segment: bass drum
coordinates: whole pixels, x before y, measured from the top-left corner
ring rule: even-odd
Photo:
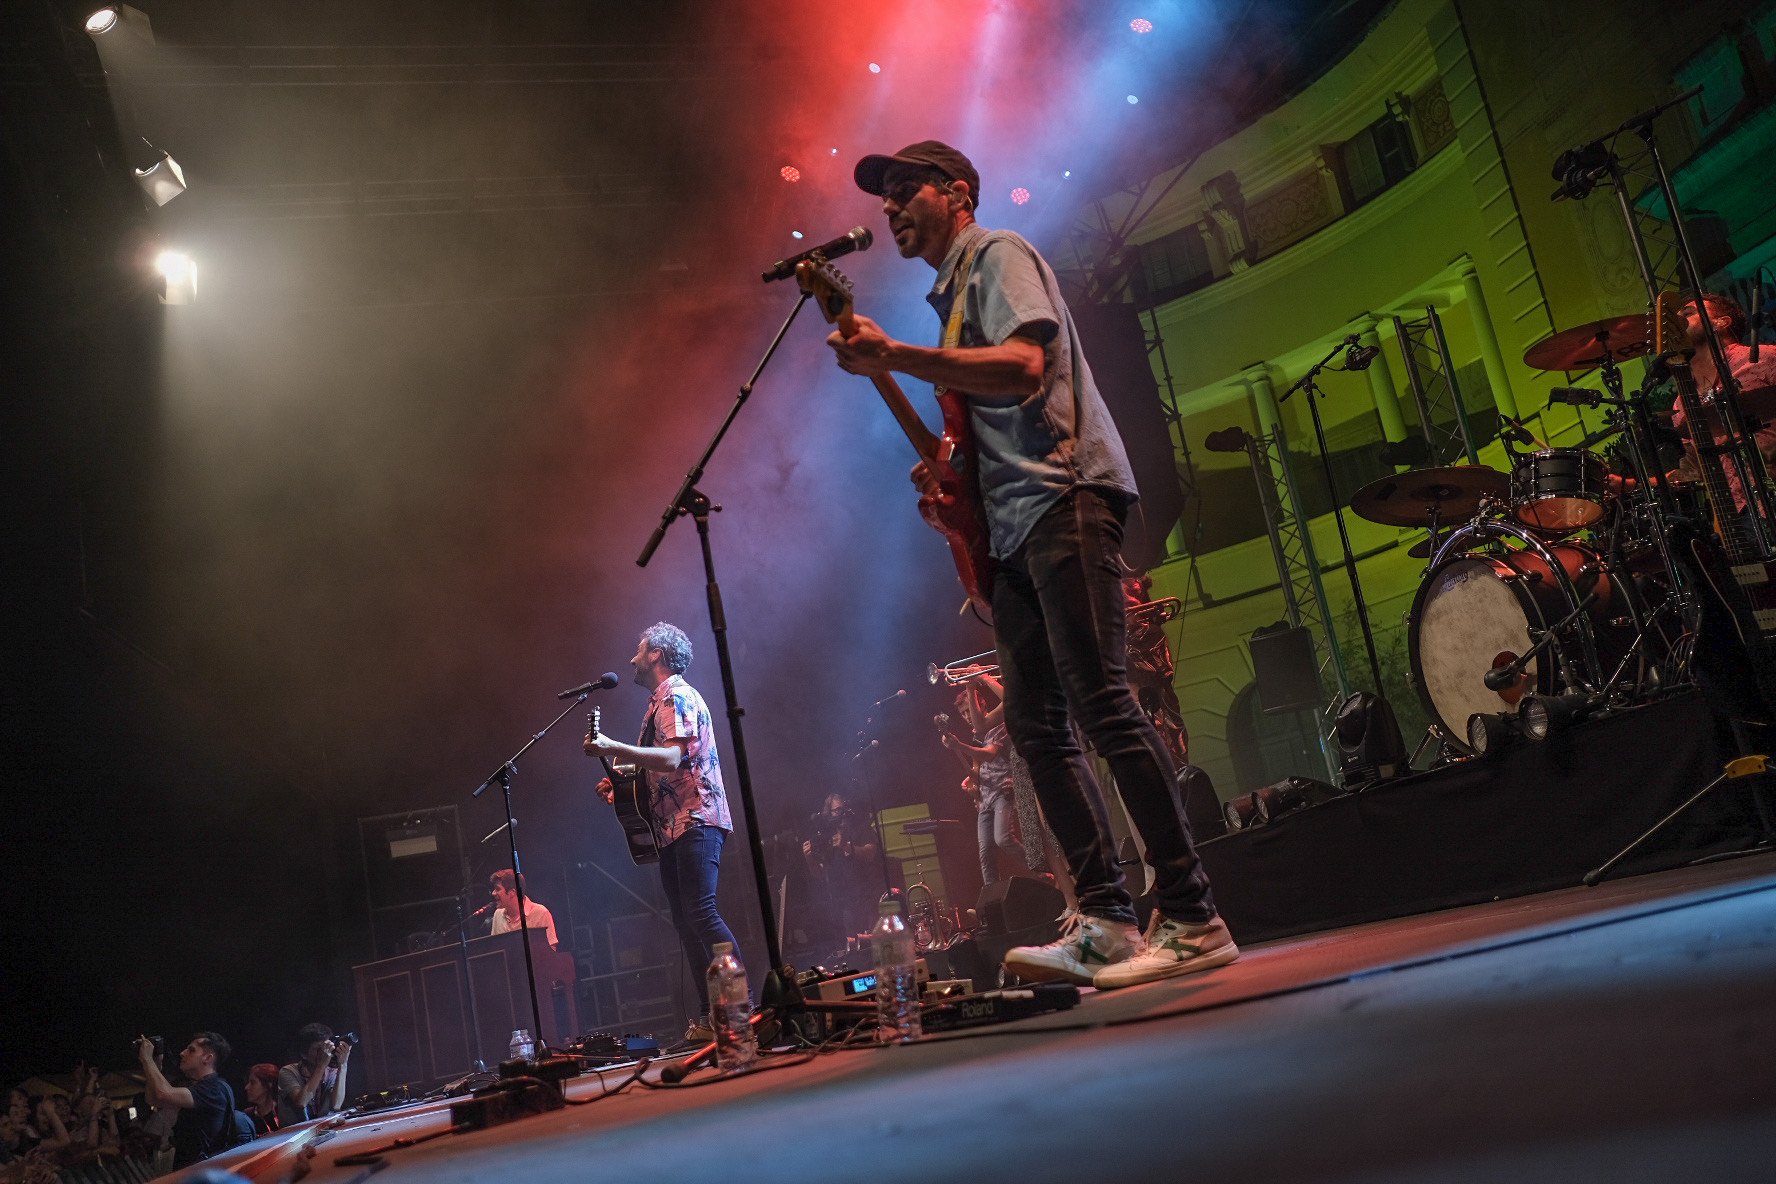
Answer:
[[[1531,628],[1537,633],[1569,616],[1588,592],[1597,595],[1585,617],[1598,663],[1606,677],[1627,651],[1633,634],[1610,622],[1613,588],[1597,550],[1574,542],[1543,543],[1521,528],[1502,523],[1484,523],[1462,528],[1445,541],[1419,590],[1408,621],[1408,646],[1416,688],[1432,720],[1454,746],[1467,753],[1467,725],[1470,715],[1512,712],[1526,693],[1552,694],[1561,688],[1556,650],[1544,649],[1526,665],[1521,679],[1495,692],[1484,684],[1485,674],[1516,659],[1532,646]],[[1593,684],[1601,680],[1575,628],[1559,639],[1566,660],[1585,664],[1581,674]],[[1498,546],[1506,537],[1525,544],[1521,551]]]

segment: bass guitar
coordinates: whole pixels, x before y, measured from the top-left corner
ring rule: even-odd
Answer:
[[[632,861],[639,865],[658,862],[660,843],[648,807],[650,792],[646,771],[632,764],[614,764],[600,754],[599,759],[613,787],[612,805],[623,831]],[[601,710],[595,707],[588,717],[590,737],[600,734]]]
[[[937,395],[943,422],[942,435],[932,434],[891,375],[874,375],[870,379],[888,409],[940,487],[938,495],[921,495],[918,510],[926,522],[944,536],[968,601],[982,617],[990,618],[991,568],[988,531],[974,468],[973,437],[966,397],[962,393],[940,388]],[[810,259],[797,264],[796,275],[801,290],[814,299],[826,321],[848,337],[857,331],[851,281],[826,261]]]

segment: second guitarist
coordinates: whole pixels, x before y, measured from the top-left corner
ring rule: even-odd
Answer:
[[[707,995],[704,972],[719,942],[738,943],[717,908],[716,893],[722,849],[733,825],[721,774],[712,720],[702,695],[683,678],[692,660],[692,645],[683,631],[663,621],[643,630],[631,661],[635,683],[652,692],[638,741],[631,746],[595,732],[584,740],[586,754],[637,766],[649,774],[649,807],[660,848],[658,865],[670,915],[679,937],[702,1008],[685,1036],[690,1041],[709,1040]],[[609,801],[613,787],[608,777],[600,782],[597,791]]]
[[[977,809],[977,839],[983,887],[1000,879],[997,854],[1001,849],[1013,857],[1020,870],[1027,863],[1014,824],[1010,741],[1002,720],[1002,705],[985,711],[978,692],[973,686],[961,686],[955,704],[972,733],[967,739],[948,728],[948,717],[937,717],[942,745],[957,756],[969,774],[963,785]]]

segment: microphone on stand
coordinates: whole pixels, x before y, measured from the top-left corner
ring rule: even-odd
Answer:
[[[615,688],[621,683],[617,674],[613,672],[606,672],[597,680],[585,683],[577,687],[561,692],[557,695],[558,700],[565,700],[587,694],[595,690],[605,690]]]
[[[871,751],[880,747],[880,741],[872,739],[868,744],[861,747],[854,755],[852,759],[855,762]]]
[[[1367,369],[1382,352],[1378,346],[1362,346],[1354,334],[1349,340],[1349,347],[1346,354],[1344,368],[1348,371],[1361,371]]]
[[[466,920],[476,920],[486,915],[492,911],[495,906],[490,902],[469,915]]]
[[[867,250],[873,242],[873,233],[867,228],[858,226],[839,237],[777,262],[762,274],[762,280],[767,283],[794,276],[797,264],[816,256],[830,260],[858,251]]]
[[[878,708],[889,703],[905,698],[907,694],[906,689],[900,689],[892,694],[872,703],[872,708]]]

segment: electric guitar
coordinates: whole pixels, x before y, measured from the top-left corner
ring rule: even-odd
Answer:
[[[645,864],[658,862],[660,844],[648,807],[650,792],[646,772],[633,764],[614,764],[600,754],[599,759],[613,787],[612,806],[621,825],[633,863]],[[595,707],[589,716],[589,737],[600,734],[601,709]]]
[[[1662,358],[1670,369],[1713,512],[1720,549],[1708,545],[1705,537],[1692,538],[1689,546],[1713,595],[1728,612],[1752,662],[1754,673],[1767,701],[1776,710],[1776,565],[1762,558],[1750,529],[1737,507],[1720,457],[1731,449],[1716,440],[1709,426],[1711,421],[1697,391],[1688,361],[1692,354],[1681,311],[1684,300],[1673,291],[1657,296],[1654,318],[1654,354]]]
[[[936,496],[922,495],[917,506],[925,521],[944,536],[969,603],[983,616],[989,619],[992,575],[987,526],[974,467],[973,437],[966,397],[960,392],[941,388],[936,396],[942,413],[943,435],[933,435],[891,375],[873,375],[870,380],[941,489]],[[828,262],[811,260],[797,264],[796,277],[802,291],[815,299],[826,321],[848,337],[856,331],[851,281]]]
[[[969,772],[960,784],[972,808],[978,813],[981,807],[979,784],[977,778],[982,760],[969,753],[957,751],[957,755],[969,764]],[[979,741],[971,734],[965,736],[948,713],[939,713],[933,717],[933,722],[941,734],[971,745]]]

